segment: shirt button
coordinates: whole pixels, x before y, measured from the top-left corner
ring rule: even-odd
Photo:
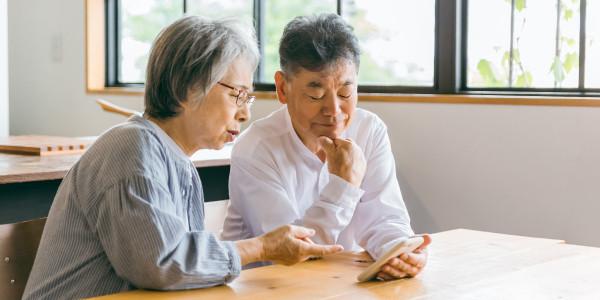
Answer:
[[[185,198],[186,194],[186,190],[183,190],[182,193],[182,194]]]

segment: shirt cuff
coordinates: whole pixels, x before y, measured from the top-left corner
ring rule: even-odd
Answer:
[[[376,260],[380,258],[395,246],[399,243],[407,239],[407,237],[403,237],[405,238],[399,238],[388,242],[380,247],[374,251],[376,253],[371,253],[373,258],[377,259]]]
[[[341,207],[347,208],[354,207],[365,191],[359,188],[348,182],[336,175],[330,173],[329,178],[329,183],[325,186],[321,192],[321,200],[328,203]]]
[[[241,263],[241,258],[237,248],[234,242],[226,241],[223,242],[229,251],[229,264],[228,269],[229,275],[225,278],[225,282],[228,283],[232,282],[236,278],[238,277],[240,273],[242,268]]]

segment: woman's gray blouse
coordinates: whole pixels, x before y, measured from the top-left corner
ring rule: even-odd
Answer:
[[[238,276],[241,269],[241,262],[236,246],[231,242],[220,242],[216,236],[204,229],[204,206],[202,186],[197,171],[192,163],[179,147],[155,124],[139,116],[133,116],[126,122],[110,129],[100,136],[71,169],[63,180],[52,205],[33,268],[25,290],[24,299],[70,299],[91,297],[141,288],[163,290],[184,289],[206,287],[228,283]]]

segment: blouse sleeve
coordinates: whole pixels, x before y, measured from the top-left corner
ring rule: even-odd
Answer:
[[[136,175],[112,185],[102,194],[97,217],[91,225],[95,230],[112,266],[117,274],[139,288],[166,290],[197,288],[219,285],[230,282],[240,274],[241,262],[236,246],[231,242],[221,242],[209,231],[189,231],[180,217],[176,215],[173,202],[167,188],[158,180],[140,175]]]

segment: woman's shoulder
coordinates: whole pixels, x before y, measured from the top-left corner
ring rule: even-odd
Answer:
[[[89,148],[80,159],[80,167],[95,169],[99,171],[105,171],[112,170],[111,172],[127,174],[138,172],[141,170],[156,167],[160,168],[169,158],[167,146],[161,141],[152,127],[142,122],[130,120],[115,126],[103,133]]]
[[[145,150],[149,150],[155,148],[164,148],[154,129],[148,124],[146,124],[147,120],[140,118],[138,119],[130,119],[126,122],[116,125],[102,134],[93,144],[90,150],[94,147],[108,148],[126,153],[133,151],[137,152]]]

